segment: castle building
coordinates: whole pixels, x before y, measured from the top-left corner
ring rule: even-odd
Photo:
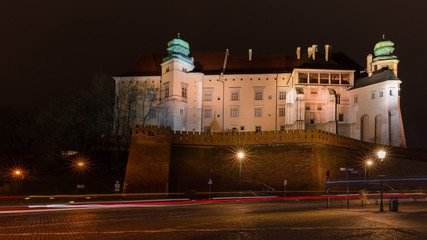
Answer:
[[[404,147],[406,144],[400,107],[400,86],[401,82],[398,78],[398,58],[393,54],[394,43],[384,39],[375,45],[374,55],[368,54],[366,70],[343,53],[332,53],[330,45],[325,45],[321,51],[317,45],[311,45],[303,55],[301,48],[297,48],[296,55],[288,56],[255,56],[251,48],[246,57],[233,57],[228,50],[221,52],[190,53],[190,45],[178,36],[167,44],[167,54],[150,55],[142,55],[130,72],[115,77],[117,92],[132,83],[139,91],[128,91],[124,94],[127,100],[122,103],[122,124],[122,131],[129,131],[132,125],[160,125],[169,126],[175,131],[210,132],[284,131],[289,130],[317,129],[368,142]]]

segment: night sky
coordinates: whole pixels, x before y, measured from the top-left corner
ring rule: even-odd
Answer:
[[[231,56],[247,55],[247,48],[253,48],[253,55],[286,55],[295,54],[296,47],[300,46],[304,51],[313,44],[318,44],[321,53],[325,44],[332,44],[334,52],[343,52],[366,67],[366,55],[373,52],[373,47],[381,38],[382,34],[395,43],[395,54],[400,60],[398,77],[402,80],[402,111],[408,146],[412,148],[427,148],[427,103],[426,88],[427,54],[426,1],[303,1],[269,0],[259,1],[241,0],[215,1],[204,0],[188,1],[161,1],[157,0],[119,1],[102,0],[78,1],[50,1],[18,0],[3,2],[0,16],[1,44],[0,66],[1,78],[1,107],[36,108],[55,100],[68,89],[80,87],[87,88],[94,74],[102,72],[118,74],[128,71],[141,54],[166,53],[166,43],[180,32],[182,38],[189,43],[191,52],[205,52],[230,50]]]

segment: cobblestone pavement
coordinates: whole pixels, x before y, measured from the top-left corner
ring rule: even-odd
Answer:
[[[376,206],[350,209],[330,209],[318,208],[319,203],[303,202],[285,203],[281,202],[240,203],[212,204],[171,207],[141,208],[125,208],[57,211],[41,212],[25,212],[13,214],[0,214],[0,239],[153,239],[359,239],[427,239],[427,203],[421,203],[400,207],[401,212],[395,213],[390,212],[378,213]]]

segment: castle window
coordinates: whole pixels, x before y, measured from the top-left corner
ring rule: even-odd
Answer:
[[[231,97],[231,101],[237,101],[239,100],[239,96],[240,88],[230,88]]]
[[[280,131],[284,131],[285,129],[285,125],[280,125]]]
[[[240,130],[243,131],[245,130],[245,127],[244,126],[240,126]]]
[[[329,74],[327,73],[321,73],[320,76],[320,83],[323,84],[328,84],[329,82]]]
[[[331,74],[331,84],[339,84],[340,76],[339,74]]]
[[[187,93],[188,85],[183,83],[182,84],[182,92],[181,96],[184,98],[187,98]]]
[[[338,93],[336,96],[336,104],[340,104],[340,96]]]
[[[156,102],[157,98],[157,89],[150,89],[149,92],[149,101],[152,102]]]
[[[309,119],[310,123],[310,124],[314,124],[315,122],[315,116],[312,112],[312,114],[310,114],[310,121]]]
[[[280,117],[284,117],[285,115],[285,107],[280,107],[279,110],[279,115]]]
[[[262,127],[260,126],[255,126],[255,132],[261,132],[262,131]]]
[[[211,118],[212,116],[212,109],[204,109],[203,114],[204,118]]]
[[[339,116],[339,121],[344,121],[344,114],[340,113]]]
[[[382,91],[379,92],[379,96],[380,98],[384,97],[384,92]]]
[[[128,98],[128,102],[131,103],[136,102],[137,98],[137,90],[135,89],[130,89],[129,91]]]
[[[354,103],[358,103],[358,96],[354,96]]]
[[[210,131],[210,126],[204,126],[204,131],[205,133],[209,133]]]
[[[255,107],[254,112],[254,116],[257,117],[262,117],[262,107]]]
[[[285,89],[281,88],[280,90],[279,88],[279,100],[286,100],[286,93]]]
[[[151,109],[149,113],[149,118],[153,119],[156,118],[157,114],[157,111],[155,109]]]
[[[255,100],[263,100],[263,93],[264,87],[254,87],[255,95]]]
[[[350,74],[342,74],[341,77],[342,77],[341,84],[350,84]]]
[[[391,97],[392,95],[393,97],[393,90],[390,89],[389,93]]]
[[[231,117],[239,117],[239,108],[237,107],[232,107],[231,110]]]
[[[322,110],[322,107],[320,107],[316,108],[320,111]]]
[[[202,100],[207,101],[212,101],[213,92],[213,88],[205,88],[203,89],[204,93],[204,99]]]
[[[375,99],[376,95],[375,97],[375,92],[372,92],[371,95],[371,99]]]
[[[299,76],[298,81],[298,83],[307,83],[308,75],[307,73],[299,73],[298,78]]]
[[[165,83],[164,86],[164,93],[165,91],[164,96],[165,98],[169,97],[169,83]]]
[[[180,114],[184,114],[184,109],[182,108],[179,109],[180,113]]]
[[[310,83],[318,83],[318,73],[310,73],[310,81],[309,79]]]

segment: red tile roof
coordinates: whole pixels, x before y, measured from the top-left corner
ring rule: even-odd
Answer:
[[[307,54],[300,57],[302,59],[297,59],[295,55],[289,56],[282,55],[280,56],[253,56],[251,61],[249,61],[248,56],[244,57],[229,57],[227,63],[225,74],[244,74],[267,73],[287,73],[292,72],[292,70],[308,62],[316,68],[313,63],[313,61],[308,60]],[[225,52],[208,52],[204,53],[193,53],[189,56],[194,58],[195,68],[193,71],[198,72],[202,72],[207,75],[220,74],[224,63]],[[119,76],[160,76],[162,59],[168,55],[166,54],[149,54],[147,55],[142,55],[140,58],[130,71]],[[349,64],[340,59],[339,64],[345,65],[348,67]],[[338,64],[332,61],[330,62],[331,63]],[[319,65],[319,68],[325,68]],[[351,66],[352,69],[355,66]]]

